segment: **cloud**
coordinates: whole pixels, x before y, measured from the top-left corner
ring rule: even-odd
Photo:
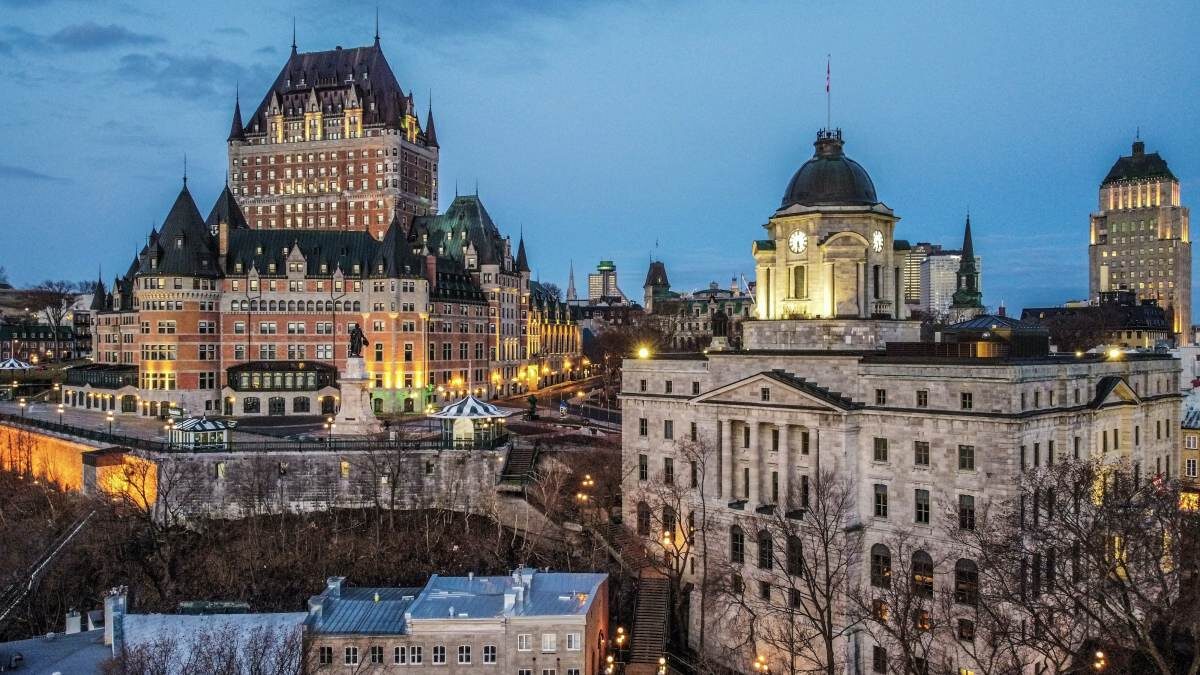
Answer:
[[[4,164],[0,164],[0,178],[4,179],[37,181],[42,182],[62,182],[64,179],[39,172],[28,168]]]
[[[268,79],[260,68],[250,68],[226,59],[210,55],[177,55],[164,52],[128,54],[120,58],[115,74],[118,79],[147,85],[151,91],[167,96],[197,99],[228,95],[233,91],[235,81],[252,82]]]
[[[254,50],[254,54],[272,55],[278,52],[277,48],[273,46],[267,45]]]
[[[242,28],[235,26],[216,28],[213,32],[220,34],[243,36],[247,36],[248,32]]]
[[[47,38],[47,42],[71,51],[90,51],[107,49],[122,46],[142,46],[164,42],[161,37],[135,32],[116,24],[101,25],[94,22],[85,22],[64,27]]]
[[[7,54],[13,54],[16,50],[29,48],[39,46],[42,40],[41,37],[18,26],[12,25],[0,26],[0,53]]]

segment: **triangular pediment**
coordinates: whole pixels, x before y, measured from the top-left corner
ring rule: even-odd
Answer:
[[[1098,408],[1110,405],[1129,404],[1141,404],[1141,398],[1123,377],[1112,375],[1101,378],[1097,384],[1095,395],[1088,405],[1092,408]]]
[[[690,400],[695,404],[716,404],[755,405],[765,407],[819,408],[834,411],[846,411],[860,406],[839,392],[834,392],[803,378],[781,370],[773,370],[757,373],[699,395]]]

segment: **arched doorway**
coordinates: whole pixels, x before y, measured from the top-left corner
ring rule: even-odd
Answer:
[[[325,396],[321,398],[321,415],[332,415],[336,413],[336,404],[333,396]]]

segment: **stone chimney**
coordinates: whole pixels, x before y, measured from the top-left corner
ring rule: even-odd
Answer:
[[[346,577],[336,576],[327,577],[327,586],[325,596],[333,598],[340,598],[341,587]]]
[[[228,254],[229,242],[229,224],[225,220],[221,220],[218,225],[218,254],[223,257]]]
[[[323,606],[323,599],[319,596],[313,596],[309,598],[308,605],[308,611],[310,616],[317,618],[318,622],[322,614]]]
[[[505,592],[503,609],[505,613],[511,612],[514,608],[516,604],[517,592],[516,588],[510,588]]]
[[[68,635],[79,633],[82,629],[82,619],[80,613],[72,607],[65,617],[65,624],[64,633]]]
[[[429,285],[429,290],[431,294],[436,289],[437,271],[437,261],[436,256],[429,254],[426,257],[426,275]]]
[[[110,590],[104,597],[104,645],[112,647],[113,653],[118,653],[122,647],[123,641],[123,620],[126,612],[127,596],[127,587],[119,586]]]

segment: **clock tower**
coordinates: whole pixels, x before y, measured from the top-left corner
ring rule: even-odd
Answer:
[[[759,319],[852,318],[905,319],[902,273],[906,247],[895,247],[894,232],[898,216],[877,198],[874,186],[864,167],[845,155],[842,131],[825,129],[817,133],[814,156],[796,171],[787,188],[780,207],[764,226],[768,237],[754,242],[757,284],[756,306]]]

